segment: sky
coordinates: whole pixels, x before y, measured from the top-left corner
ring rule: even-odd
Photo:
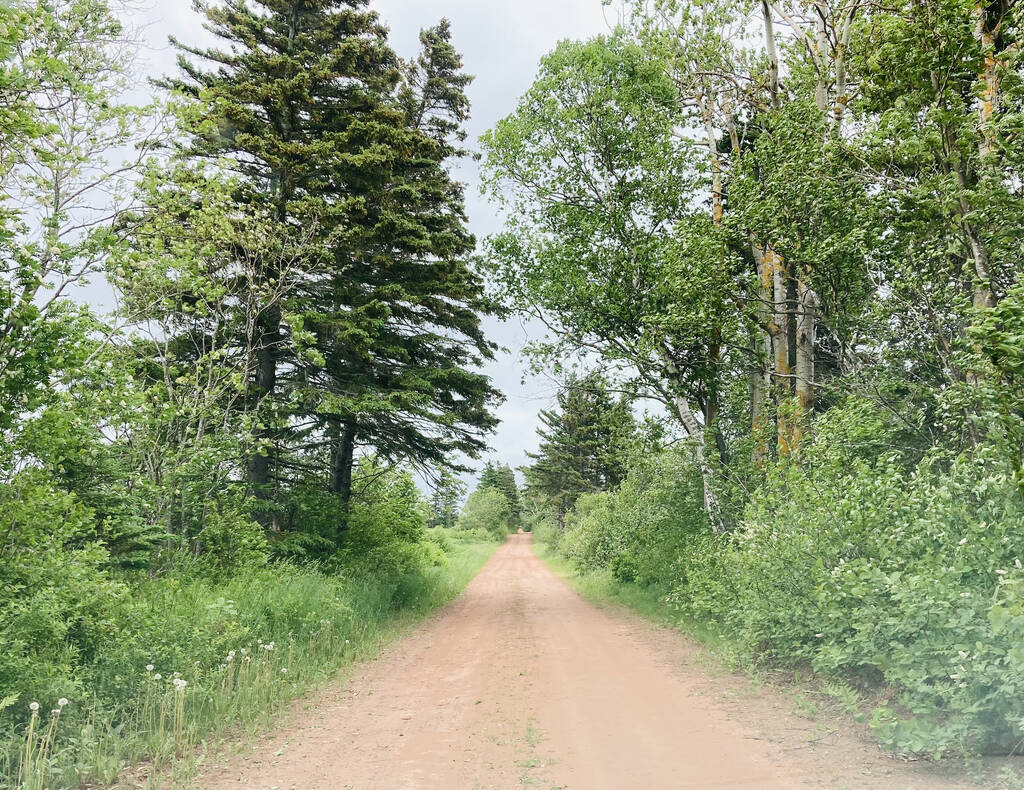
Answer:
[[[598,0],[372,0],[372,5],[391,29],[391,44],[402,57],[411,58],[419,52],[418,32],[446,16],[452,22],[454,45],[463,53],[466,71],[476,77],[468,92],[474,109],[467,130],[475,148],[479,136],[515,109],[518,99],[531,86],[540,58],[565,38],[582,39],[607,31],[611,12]],[[526,377],[520,351],[536,331],[515,320],[505,322],[489,319],[485,323],[490,339],[506,349],[485,370],[507,398],[496,412],[502,423],[490,440],[494,451],[478,463],[491,459],[516,467],[528,462],[526,453],[537,446],[538,411],[552,403],[557,387],[549,377]],[[158,0],[147,5],[135,6],[130,19],[143,43],[140,58],[141,78],[175,71],[175,51],[166,43],[169,35],[191,44],[211,44],[215,39],[203,29],[190,0]],[[471,229],[480,240],[501,229],[501,218],[480,194],[477,164],[467,164],[458,171],[467,185],[467,203]],[[148,91],[146,80],[140,78],[138,92]]]

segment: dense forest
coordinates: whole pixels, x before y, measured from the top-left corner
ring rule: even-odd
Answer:
[[[534,364],[580,370],[546,419],[541,449],[526,473],[526,510],[538,531],[582,571],[608,571],[621,581],[660,587],[681,617],[712,627],[753,657],[818,670],[851,693],[887,690],[863,711],[884,744],[898,751],[933,754],[1018,748],[1023,735],[1024,558],[1024,291],[1020,279],[1024,231],[1020,6],[1009,1],[939,0],[778,2],[641,0],[616,4],[618,28],[589,42],[566,41],[543,60],[536,81],[511,114],[483,139],[488,187],[506,219],[506,230],[486,243],[490,275],[505,304],[544,323],[548,335],[531,347]],[[647,427],[622,438],[620,396],[664,418],[665,437]]]
[[[557,552],[580,572],[649,591],[673,616],[750,661],[816,672],[893,753],[936,756],[1017,750],[1024,739],[1024,69],[1020,8],[1009,0],[608,0],[609,33],[552,50],[513,112],[480,140],[484,188],[505,228],[477,245],[456,170],[477,157],[465,130],[470,82],[446,19],[421,32],[419,54],[401,58],[368,0],[227,0],[195,3],[216,46],[173,40],[179,66],[153,83],[151,103],[135,103],[138,53],[117,6],[105,0],[13,0],[0,8],[0,787],[45,788],[111,785],[132,764],[162,765],[213,733],[250,724],[380,643],[389,629],[453,598],[510,531],[532,531],[538,552]],[[488,462],[468,498],[463,480],[488,447],[503,396],[481,369],[501,351],[482,331],[484,319],[514,314],[541,329],[523,363],[559,379],[526,466]]]

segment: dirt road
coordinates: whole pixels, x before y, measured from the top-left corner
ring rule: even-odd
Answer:
[[[587,604],[531,553],[528,535],[516,535],[498,551],[458,600],[357,673],[349,682],[295,715],[293,724],[273,733],[250,755],[209,770],[201,784],[210,790],[245,787],[308,790],[506,790],[522,786],[576,790],[663,790],[741,788],[764,790],[833,786],[822,779],[821,758],[806,760],[781,741],[738,719],[736,707],[708,692],[708,676],[693,668],[685,669],[649,637],[654,628]],[[881,757],[856,774],[864,781],[834,786],[903,788],[952,787],[891,774]],[[787,717],[774,721],[784,729]],[[877,782],[872,773],[889,775]],[[796,740],[806,750],[807,738]]]

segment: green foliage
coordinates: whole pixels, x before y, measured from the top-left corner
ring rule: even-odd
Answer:
[[[541,442],[537,453],[529,455],[533,462],[524,472],[530,494],[537,499],[539,507],[552,509],[559,520],[582,494],[615,488],[621,481],[636,427],[629,400],[624,396],[615,402],[608,391],[609,381],[594,373],[568,381],[557,397],[558,410],[543,410],[539,413],[542,426],[538,431]]]
[[[427,511],[410,473],[378,467],[372,460],[360,464],[355,484],[361,491],[350,509],[342,548],[332,557],[332,564],[382,579],[397,579],[407,574],[421,572],[432,565],[443,564],[444,555],[436,544],[427,540],[426,529]]]
[[[564,532],[559,540],[559,549],[581,572],[608,567],[619,581],[635,581],[645,585],[676,578],[679,561],[691,548],[697,535],[704,531],[707,523],[701,505],[701,481],[690,455],[684,451],[665,453],[641,460],[634,466],[618,490],[582,496],[566,518]]]
[[[851,399],[816,422],[813,440],[802,448],[799,463],[783,462],[769,471],[762,486],[751,498],[740,526],[726,537],[712,534],[702,509],[698,473],[686,454],[668,453],[633,466],[618,492],[581,496],[554,545],[582,573],[609,572],[618,582],[671,590],[668,599],[686,621],[712,625],[720,636],[752,657],[784,664],[809,663],[820,672],[864,684],[883,683],[894,690],[891,701],[876,708],[871,721],[881,741],[897,752],[935,754],[1012,747],[1022,736],[1020,627],[1024,621],[1021,521],[1024,512],[1011,465],[993,449],[953,458],[936,453],[910,465],[883,448],[900,426],[864,400]]]
[[[486,532],[492,539],[504,541],[505,536],[513,529],[511,507],[507,497],[498,489],[490,487],[479,487],[470,494],[457,522],[458,529],[462,530]]]
[[[0,655],[0,684],[15,692],[0,708],[0,782],[13,782],[19,767],[18,755],[33,701],[47,711],[61,698],[67,699],[46,771],[47,787],[70,788],[86,783],[111,784],[117,780],[126,761],[149,759],[159,763],[190,752],[208,732],[251,722],[330,675],[341,664],[373,653],[395,618],[427,612],[459,593],[493,550],[493,544],[468,543],[452,537],[444,567],[421,567],[399,579],[369,575],[357,568],[333,575],[286,563],[261,568],[253,566],[222,579],[209,579],[184,559],[162,576],[89,574],[81,557],[50,572],[64,584],[40,587],[40,574],[30,580],[39,593],[22,593],[17,609],[3,611],[4,644],[15,648]],[[175,678],[183,680],[181,721],[174,725]],[[59,604],[60,596],[76,602],[74,610]]]
[[[465,492],[466,488],[462,481],[455,477],[450,470],[445,469],[441,474],[435,485],[433,495],[431,499],[431,513],[429,526],[434,527],[450,528],[455,526],[458,517],[459,501]]]

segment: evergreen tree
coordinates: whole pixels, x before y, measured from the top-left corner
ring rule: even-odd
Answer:
[[[488,460],[481,473],[478,484],[477,490],[492,489],[500,493],[508,503],[511,523],[514,528],[520,524],[522,508],[519,491],[514,472],[508,464],[496,464]]]
[[[459,502],[466,489],[465,484],[454,475],[451,471],[446,469],[442,471],[441,475],[435,486],[431,502],[432,513],[429,525],[433,527],[441,527],[450,528],[455,526],[459,510]]]
[[[479,315],[489,310],[479,277],[468,266],[467,257],[476,244],[466,228],[463,187],[447,171],[451,159],[465,154],[459,147],[469,104],[463,89],[472,79],[461,72],[461,59],[450,42],[450,26],[445,21],[421,34],[423,53],[405,72],[397,100],[405,121],[403,146],[378,174],[380,181],[366,197],[366,211],[373,220],[373,235],[367,238],[366,253],[337,270],[331,284],[332,310],[377,309],[381,314],[356,342],[337,343],[329,324],[316,330],[327,365],[325,388],[336,395],[320,409],[333,433],[334,490],[346,501],[355,442],[371,444],[382,457],[432,465],[447,464],[455,452],[476,456],[485,446],[484,437],[496,424],[488,409],[500,396],[485,376],[472,370],[494,353],[479,327]]]
[[[454,450],[475,455],[495,422],[489,410],[499,395],[475,368],[493,353],[479,326],[479,314],[488,310],[480,281],[466,261],[476,242],[466,229],[463,189],[448,173],[448,160],[458,155],[468,103],[463,90],[467,83],[446,22],[422,34],[424,52],[413,65],[402,64],[386,42],[386,29],[364,0],[229,0],[221,5],[201,4],[209,29],[229,46],[227,51],[180,46],[182,77],[163,82],[194,102],[193,114],[210,120],[189,125],[182,157],[198,171],[227,159],[234,174],[234,198],[242,215],[265,214],[277,225],[281,254],[265,256],[246,273],[251,317],[237,341],[250,351],[248,405],[257,415],[256,443],[248,461],[247,477],[255,494],[264,497],[309,473],[329,468],[325,483],[347,510],[357,445],[370,445],[382,458],[443,465]],[[252,257],[244,246],[231,245],[224,256],[225,280]]]
[[[386,30],[374,13],[365,10],[366,0],[229,0],[222,5],[196,3],[207,19],[206,27],[229,46],[225,49],[200,49],[177,42],[182,76],[162,83],[196,102],[211,120],[190,127],[183,154],[198,166],[228,159],[237,177],[235,199],[242,213],[267,212],[291,236],[301,241],[296,255],[287,262],[270,258],[254,273],[249,285],[259,309],[240,340],[250,351],[250,407],[261,407],[261,443],[248,460],[248,479],[258,497],[267,497],[277,472],[270,462],[280,454],[271,448],[284,438],[273,426],[287,419],[285,384],[295,377],[309,339],[304,328],[311,311],[310,293],[337,264],[338,246],[358,244],[366,223],[359,192],[364,183],[363,167],[376,149],[402,121],[385,108],[400,78],[399,61],[386,44]],[[283,280],[289,283],[290,299],[261,302],[261,294],[278,288]],[[234,258],[245,259],[247,250],[237,248]],[[353,311],[349,324],[357,324],[362,316]]]
[[[557,410],[541,410],[540,417],[543,427],[537,430],[542,441],[538,452],[529,456],[535,462],[525,469],[527,486],[533,494],[548,502],[554,509],[560,521],[582,494],[612,489],[618,486],[625,474],[629,441],[637,429],[628,398],[614,400],[608,391],[608,383],[596,374],[591,374],[583,378],[570,381],[557,396]]]
[[[488,488],[499,489],[500,485],[497,465],[490,461],[488,461],[481,472],[478,483],[478,488]]]
[[[514,530],[521,524],[522,507],[520,495],[514,472],[510,466],[505,463],[495,468],[496,488],[507,498],[509,505],[511,526]]]

